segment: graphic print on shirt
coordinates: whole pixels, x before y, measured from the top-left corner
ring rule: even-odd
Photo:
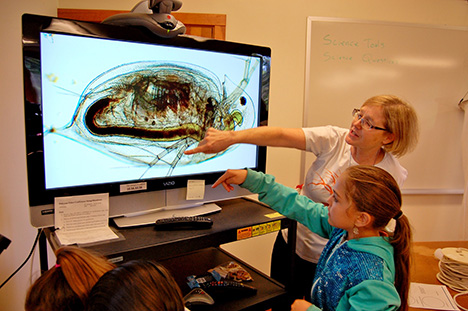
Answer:
[[[339,176],[339,174],[330,170],[326,169],[328,170],[325,170],[325,176],[322,177],[319,173],[315,172],[316,176],[311,183],[308,184],[308,186],[312,186],[312,190],[326,191],[329,195],[333,195],[333,187],[336,183],[337,180]]]

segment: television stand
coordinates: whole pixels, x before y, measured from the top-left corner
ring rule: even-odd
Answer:
[[[164,218],[187,216],[197,216],[209,214],[221,211],[221,208],[217,204],[213,203],[209,203],[196,206],[180,208],[176,208],[168,207],[142,213],[138,213],[131,215],[113,218],[114,222],[117,227],[122,228],[139,226],[148,225],[154,224],[156,220]]]
[[[192,290],[187,284],[187,275],[201,275],[220,264],[231,261],[235,261],[244,267],[255,280],[250,284],[258,289],[256,295],[236,298],[232,297],[226,297],[217,301],[213,310],[219,311],[260,310],[267,310],[273,307],[277,307],[282,310],[287,310],[290,306],[283,306],[289,300],[287,288],[294,283],[293,274],[288,273],[290,279],[284,285],[277,282],[227,251],[220,248],[222,244],[257,237],[268,234],[277,234],[280,229],[288,228],[288,255],[291,262],[284,269],[290,269],[294,264],[294,259],[296,235],[296,222],[279,214],[262,203],[246,198],[239,198],[215,202],[223,209],[209,217],[213,219],[213,226],[209,229],[156,231],[153,226],[143,226],[127,228],[112,228],[124,238],[117,240],[93,245],[81,246],[84,248],[103,255],[116,264],[137,259],[148,259],[160,262],[171,272],[184,295]],[[61,246],[56,239],[53,228],[46,228],[44,232],[53,251]],[[47,265],[47,248],[41,250],[41,264]]]

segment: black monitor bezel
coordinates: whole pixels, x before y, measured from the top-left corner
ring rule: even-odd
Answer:
[[[120,191],[120,185],[142,181],[138,180],[125,182],[100,184],[53,189],[45,189],[43,139],[42,134],[43,130],[42,121],[41,104],[30,100],[35,96],[41,96],[32,94],[33,90],[29,76],[29,71],[24,60],[27,57],[40,60],[40,31],[73,35],[96,37],[124,41],[148,43],[169,46],[176,46],[199,50],[208,50],[249,56],[255,54],[271,58],[271,50],[267,47],[183,35],[168,39],[156,36],[147,29],[135,27],[125,27],[82,21],[30,14],[23,14],[22,19],[22,26],[24,89],[25,124],[29,206],[36,206],[53,204],[55,197],[102,193],[107,193],[111,196],[127,194]],[[188,179],[204,179],[206,184],[212,184],[223,172],[184,176],[178,176],[145,180],[147,187],[143,192],[181,188],[186,187]],[[256,170],[265,172],[266,163],[266,147],[258,147],[258,158]],[[261,109],[258,115],[260,125],[267,125],[268,107],[268,101],[262,100]]]

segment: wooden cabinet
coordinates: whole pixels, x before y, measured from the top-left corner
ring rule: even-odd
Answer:
[[[215,39],[221,40],[225,40],[226,24],[226,15],[224,14],[185,13],[173,12],[171,14],[186,26],[186,34],[191,35]],[[101,22],[110,16],[122,13],[129,13],[129,11],[115,10],[99,10],[77,9],[63,9],[59,8],[56,15],[61,18],[97,22]]]

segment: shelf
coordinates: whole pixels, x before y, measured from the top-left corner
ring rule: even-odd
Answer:
[[[222,208],[220,212],[208,215],[213,221],[213,225],[210,229],[158,231],[151,225],[127,228],[119,228],[112,226],[113,230],[122,238],[93,245],[79,246],[105,256],[110,260],[118,264],[127,261],[137,259],[145,259],[158,261],[171,271],[184,294],[188,293],[190,289],[186,283],[186,277],[190,275],[201,275],[218,265],[229,261],[234,260],[243,266],[254,278],[253,286],[257,287],[257,294],[249,297],[227,297],[220,300],[213,306],[205,306],[201,309],[192,307],[192,311],[203,310],[259,310],[263,311],[285,302],[287,293],[284,286],[218,247],[223,244],[278,231],[285,228],[289,228],[288,243],[290,247],[291,268],[294,264],[294,258],[296,235],[296,222],[285,217],[263,204],[248,198],[238,198],[215,203]],[[55,250],[61,246],[56,238],[52,228],[45,228],[44,233],[51,246]],[[46,249],[43,241],[41,249],[41,268],[45,271],[47,263]],[[286,284],[290,284],[294,281],[290,279]]]
[[[254,230],[260,225],[271,227],[273,225],[277,226],[273,230],[279,231],[280,228],[289,228],[294,222],[287,218],[282,216],[263,204],[246,198],[239,198],[215,203],[221,207],[221,212],[208,215],[213,221],[213,228],[201,230],[188,230],[156,231],[152,225],[127,228],[112,228],[122,239],[106,242],[91,246],[84,246],[84,248],[100,253],[116,263],[140,258],[158,260],[172,257],[178,255],[182,252],[188,252],[209,247],[215,247],[227,243],[249,237],[248,232],[250,228]],[[53,249],[60,247],[52,229],[48,228],[45,233]],[[261,232],[257,234],[264,234],[268,232]],[[253,232],[253,237],[257,233]]]
[[[199,306],[190,308],[192,311],[205,310],[227,311],[234,310],[266,310],[274,306],[277,306],[284,302],[287,293],[283,285],[271,279],[267,276],[244,262],[223,250],[218,248],[208,248],[181,255],[169,259],[160,261],[173,275],[185,296],[190,290],[186,277],[192,275],[202,275],[206,274],[208,270],[216,266],[230,261],[234,261],[238,263],[249,272],[254,281],[246,283],[257,288],[257,294],[252,296],[226,295],[215,299],[215,305],[211,306]],[[290,306],[285,306],[286,310]]]

